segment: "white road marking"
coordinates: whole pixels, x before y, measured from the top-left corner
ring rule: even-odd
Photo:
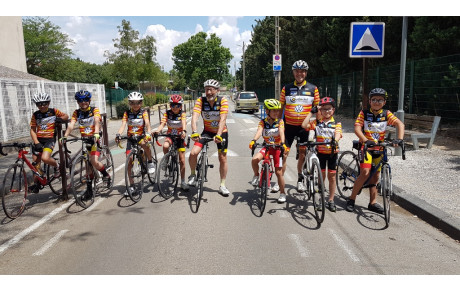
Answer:
[[[39,250],[34,253],[33,256],[38,256],[42,255],[49,250],[52,246],[58,242],[58,240],[69,230],[65,229],[67,230],[62,230],[59,232],[39,249]]]
[[[251,119],[243,119],[245,123],[256,123]]]
[[[235,120],[233,119],[227,119],[226,122],[228,124],[234,124],[235,122]]]
[[[328,230],[331,234],[337,243],[348,255],[351,259],[351,260],[355,262],[359,262],[360,260],[346,244],[332,229],[328,229]]]
[[[307,248],[303,246],[303,243],[301,238],[300,235],[296,234],[289,234],[288,236],[294,244],[299,252],[300,256],[304,258],[309,257],[309,252]]]

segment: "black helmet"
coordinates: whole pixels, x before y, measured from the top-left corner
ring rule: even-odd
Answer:
[[[385,98],[386,101],[388,99],[388,95],[386,91],[384,89],[380,88],[375,88],[371,90],[369,94],[369,98],[373,97],[374,96],[381,96]]]

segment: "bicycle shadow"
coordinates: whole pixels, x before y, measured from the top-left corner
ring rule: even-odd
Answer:
[[[288,212],[296,223],[305,228],[313,230],[321,228],[321,223],[319,223],[315,216],[314,206],[312,200],[308,200],[307,194],[302,193],[298,193],[295,187],[291,186],[286,187],[287,191],[287,197],[284,210]]]
[[[197,213],[199,209],[196,209],[197,205],[198,193],[198,187],[194,187],[190,186],[190,188],[187,194],[187,198],[190,209],[192,213]],[[201,207],[203,203],[208,203],[208,198],[204,198],[211,193],[217,193],[217,190],[212,189],[208,187],[204,186],[203,189],[203,194],[201,199],[200,206]]]
[[[355,210],[353,213],[357,214],[356,219],[359,224],[368,229],[373,230],[383,230],[387,228],[384,214],[379,214],[368,210],[367,207],[355,204]],[[342,198],[336,200],[337,211],[339,211],[339,206],[341,209],[340,211],[346,211],[346,201]],[[363,198],[368,199],[368,196]]]

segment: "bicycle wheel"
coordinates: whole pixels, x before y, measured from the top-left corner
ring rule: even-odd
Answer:
[[[109,190],[111,190],[113,186],[115,178],[115,172],[114,168],[113,157],[109,148],[105,146],[104,146],[102,150],[101,149],[101,154],[99,158],[99,161],[103,164],[105,169],[109,175],[110,176],[110,180],[106,183],[103,184],[103,187]]]
[[[197,165],[196,173],[197,173],[197,184],[198,190],[197,188],[196,208],[196,212],[198,211],[203,193],[203,188],[205,180],[206,165],[205,158],[203,153],[201,153],[199,161]]]
[[[338,165],[336,175],[336,183],[338,191],[341,197],[347,200],[351,194],[353,189],[354,183],[359,175],[360,170],[357,156],[354,152],[350,151],[345,151],[339,157],[337,165]]]
[[[268,164],[263,164],[262,171],[260,177],[261,180],[260,185],[260,200],[259,204],[260,212],[260,216],[262,216],[265,209],[267,196],[268,190],[268,185],[270,184],[269,179],[269,174],[270,169]]]
[[[313,190],[312,197],[316,218],[319,223],[321,223],[324,221],[325,211],[324,185],[320,166],[318,160],[313,160],[311,167],[311,173],[312,181],[311,179],[312,186],[311,184]]]
[[[152,163],[153,163],[156,170],[157,172],[158,170],[158,162],[155,148],[153,144],[154,143],[149,142],[148,145],[149,149],[150,148],[152,156]],[[157,180],[157,173],[149,174],[147,170],[147,175],[149,180],[151,184],[155,184],[155,183]]]
[[[52,192],[57,195],[61,195],[63,194],[62,189],[62,177],[60,176],[56,178],[55,176],[54,178],[54,168],[48,166],[47,169],[47,176],[48,184]],[[68,172],[66,167],[66,183],[67,193],[69,192],[70,188],[70,184],[71,179],[69,170]],[[59,152],[55,152],[52,156],[59,164]]]
[[[383,201],[384,213],[386,225],[386,227],[388,227],[390,222],[390,204],[392,193],[391,169],[388,164],[384,164],[382,167],[381,172],[381,193]]]
[[[167,152],[164,156],[161,161],[158,169],[157,170],[157,182],[160,194],[163,198],[167,199],[174,195],[177,185],[177,172],[174,171],[174,156],[171,152]]]
[[[70,187],[77,204],[84,208],[87,208],[92,205],[94,201],[94,197],[96,189],[96,185],[95,174],[94,169],[88,160],[84,156],[80,156],[75,159],[72,165],[71,175],[71,187]]]
[[[17,163],[10,165],[3,179],[2,189],[1,187],[2,203],[3,209],[7,217],[11,219],[14,219],[21,215],[25,208],[26,200],[28,190],[27,177],[23,165]]]
[[[126,188],[130,197],[133,202],[138,202],[142,198],[143,186],[143,181],[144,175],[142,169],[143,165],[141,164],[143,158],[133,151],[131,151],[127,157],[126,162],[125,174],[125,178]]]
[[[310,181],[308,180],[310,175],[308,168],[309,166],[307,158],[306,158],[302,166],[302,170],[303,180],[302,182],[306,190],[305,192],[307,196],[307,200],[310,200],[312,195],[312,193],[310,185]]]

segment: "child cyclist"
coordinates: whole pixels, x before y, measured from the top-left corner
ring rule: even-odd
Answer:
[[[151,139],[151,127],[147,110],[145,110],[142,108],[143,99],[143,95],[138,92],[131,92],[127,97],[129,102],[130,110],[124,112],[121,125],[116,136],[115,140],[118,144],[120,141],[120,136],[123,132],[125,128],[126,124],[128,124],[127,135],[130,137],[136,135],[144,135],[146,136],[139,142],[146,154],[148,163],[148,174],[155,174],[155,166],[152,160],[152,154],[150,149],[147,144]],[[126,155],[129,154],[132,147],[132,142],[128,140],[126,148]],[[130,162],[128,165],[128,171],[132,170],[131,169],[132,165]],[[123,194],[128,197],[128,190]]]
[[[92,95],[89,91],[81,90],[75,93],[75,99],[79,105],[79,109],[76,109],[73,113],[70,122],[64,135],[61,139],[64,143],[78,121],[81,137],[89,138],[93,136],[94,140],[86,144],[87,147],[90,152],[90,162],[103,176],[103,180],[104,184],[109,185],[111,184],[111,178],[104,166],[98,159],[100,152],[97,146],[100,138],[100,133],[101,117],[99,109],[96,107],[91,107],[90,104]],[[90,197],[88,192],[82,199],[89,199]]]
[[[381,88],[375,88],[370,91],[369,96],[370,109],[362,110],[359,114],[355,123],[355,133],[358,137],[362,145],[360,157],[360,174],[356,180],[353,187],[352,192],[347,203],[346,210],[353,213],[355,206],[355,200],[363,185],[369,176],[372,164],[377,165],[382,157],[382,154],[373,154],[373,150],[379,150],[378,143],[384,140],[387,125],[394,125],[398,131],[398,138],[393,141],[393,146],[398,146],[402,141],[404,134],[404,125],[391,111],[382,108],[386,103],[388,96],[387,92]],[[369,210],[377,213],[382,214],[384,210],[376,201],[377,191],[376,186],[369,187],[370,201],[368,205]],[[376,185],[379,178],[380,168],[378,172],[370,179],[369,184]],[[364,144],[367,145],[368,151],[363,153]],[[363,158],[365,154],[367,159]]]
[[[33,163],[39,170],[41,161],[53,167],[54,167],[54,176],[59,177],[59,167],[57,162],[51,155],[54,149],[56,136],[55,131],[55,123],[61,121],[68,121],[68,115],[55,108],[49,108],[51,98],[49,94],[45,93],[38,93],[33,95],[33,101],[39,109],[33,113],[30,123],[30,134],[34,145],[32,149]],[[40,188],[37,182],[32,185],[28,190],[34,193],[38,193]]]
[[[335,100],[330,97],[325,97],[320,100],[319,113],[314,121],[310,122],[306,118],[301,125],[308,131],[313,129],[315,132],[317,142],[330,142],[334,136],[335,144],[333,149],[330,144],[326,145],[317,145],[317,152],[324,183],[326,178],[326,165],[327,167],[327,176],[329,183],[329,196],[326,205],[331,212],[336,212],[336,206],[334,200],[336,185],[336,176],[338,152],[339,151],[338,142],[342,136],[342,126],[340,122],[336,122],[333,117],[335,110]],[[331,151],[335,152],[331,155]]]
[[[167,134],[173,135],[180,136],[180,139],[176,139],[176,146],[178,150],[179,154],[180,169],[181,181],[181,188],[186,191],[190,189],[185,179],[185,149],[184,142],[186,135],[186,113],[182,111],[183,99],[181,95],[172,95],[169,99],[170,109],[164,113],[159,126],[153,133],[155,135],[159,133],[166,125],[168,129]],[[163,151],[166,155],[173,141],[168,137],[163,144]]]
[[[284,144],[285,139],[284,130],[284,121],[278,118],[281,108],[281,103],[275,99],[267,99],[263,102],[266,110],[267,117],[259,122],[257,131],[253,139],[249,144],[249,148],[252,149],[256,141],[262,136],[267,144],[283,145],[282,149],[269,148],[269,154],[273,157],[274,165],[280,191],[280,195],[278,199],[278,203],[283,203],[286,201],[285,186],[284,178],[282,173],[284,149],[287,147]],[[251,183],[253,186],[257,186],[259,182],[259,163],[264,157],[266,149],[262,148],[258,153],[254,155],[251,162],[254,175]]]

